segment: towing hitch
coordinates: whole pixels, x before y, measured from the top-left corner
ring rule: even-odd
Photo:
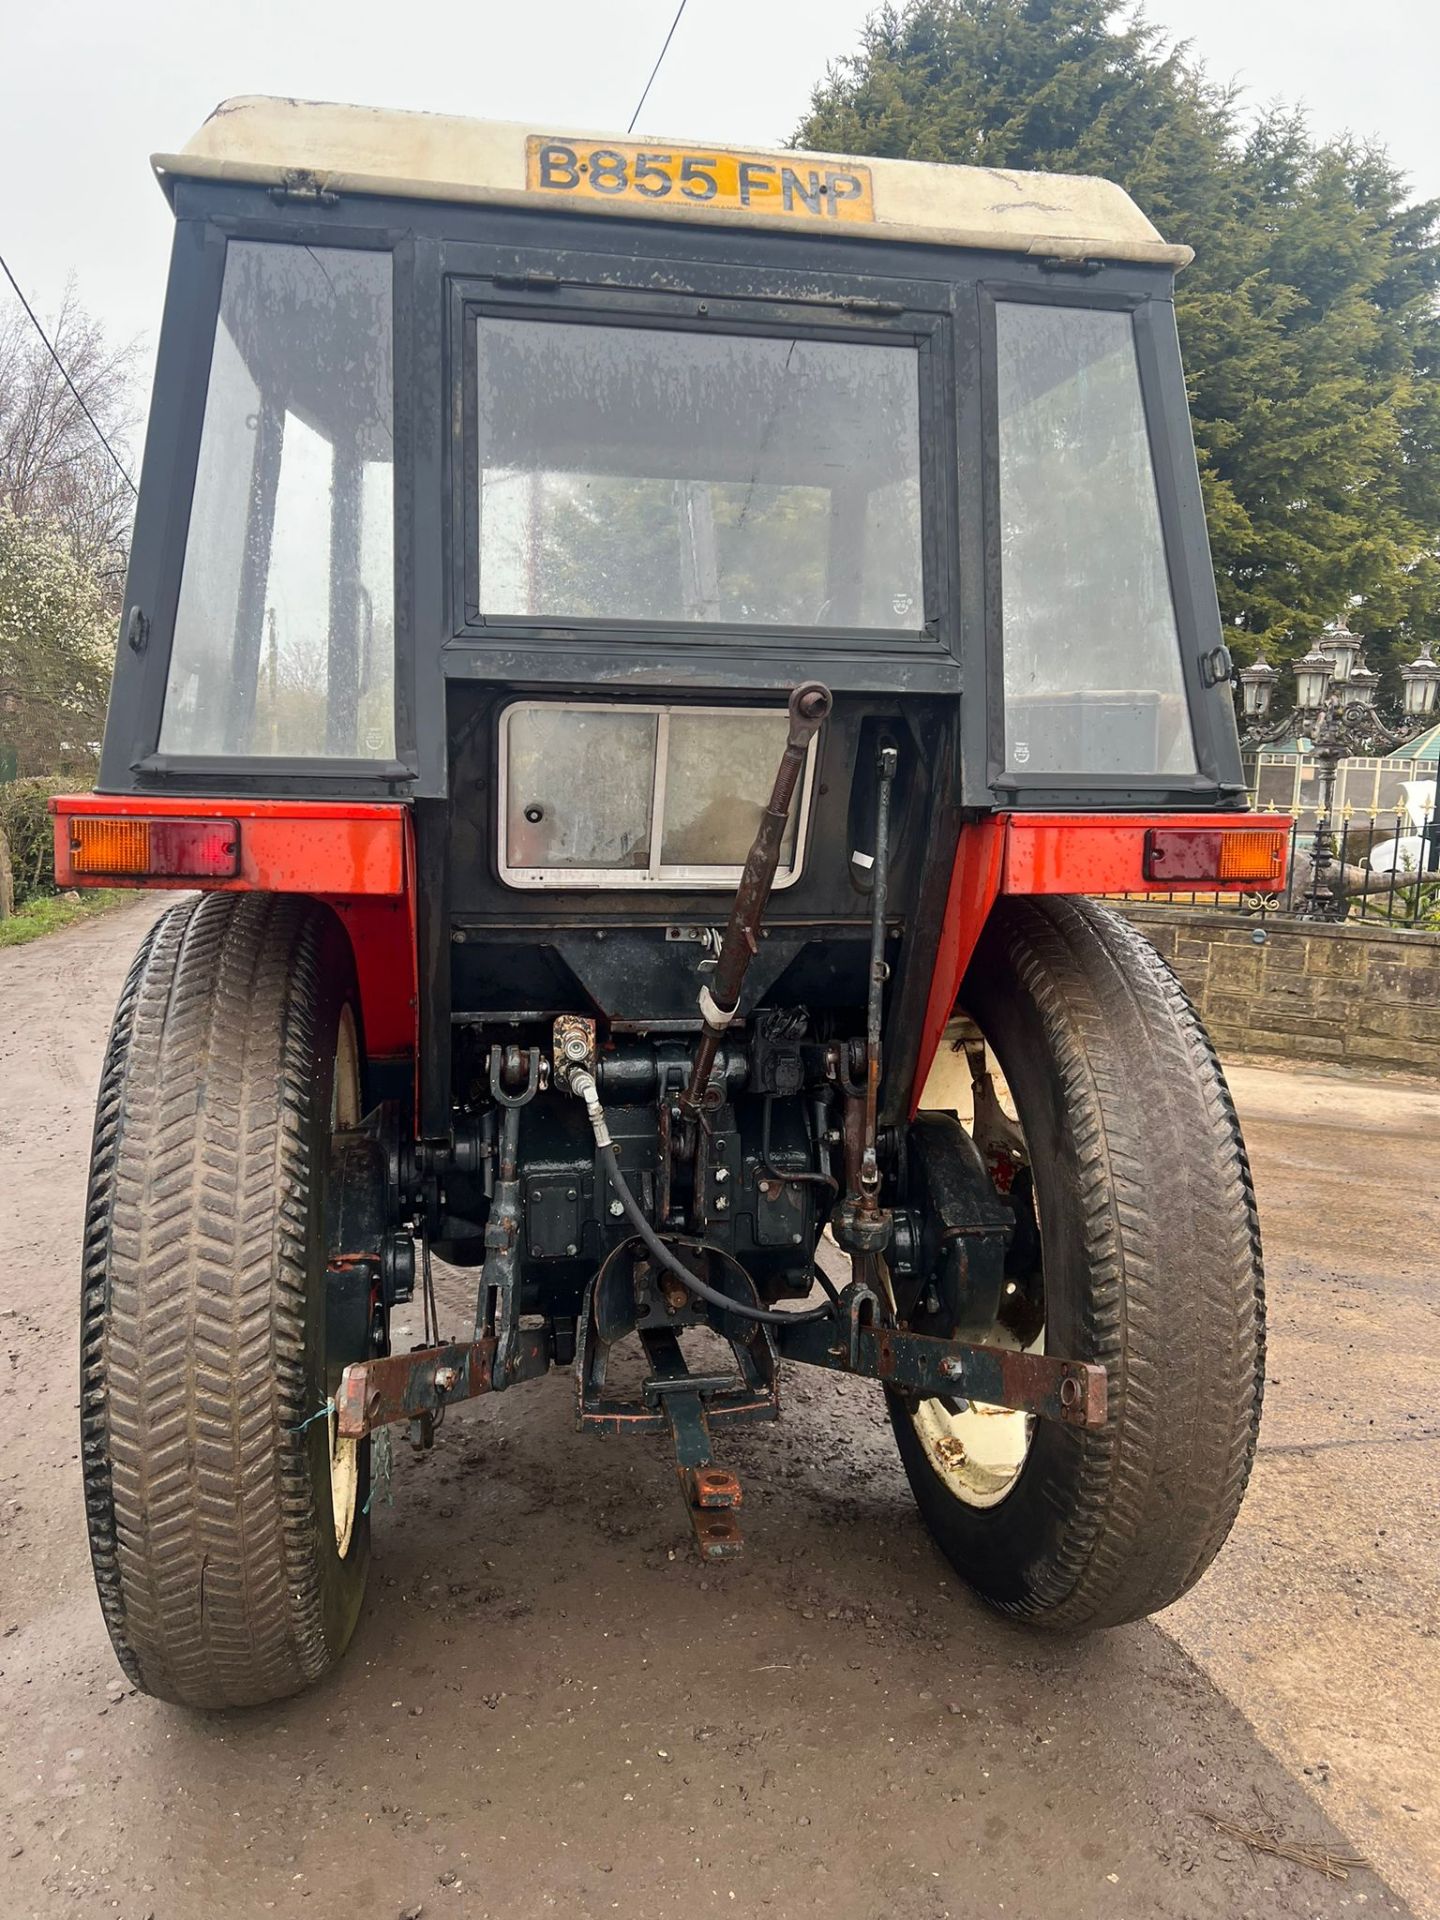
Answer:
[[[865,1283],[852,1283],[840,1296],[841,1313],[831,1320],[798,1322],[775,1329],[780,1358],[872,1378],[917,1399],[969,1400],[1081,1427],[1103,1426],[1107,1411],[1106,1370],[1101,1366],[1011,1349],[945,1340],[884,1325],[878,1295]]]
[[[712,1428],[779,1417],[778,1360],[871,1378],[917,1399],[973,1401],[1087,1429],[1103,1425],[1108,1411],[1105,1368],[1041,1354],[935,1338],[885,1324],[881,1300],[864,1281],[846,1286],[830,1315],[765,1324],[694,1298],[666,1292],[652,1265],[629,1242],[611,1254],[587,1289],[576,1355],[577,1426],[607,1433],[668,1432],[698,1551],[707,1560],[734,1557],[743,1547],[737,1512],[744,1498],[737,1477],[713,1462]],[[346,1369],[335,1400],[339,1437],[358,1440],[392,1422],[409,1422],[425,1443],[447,1405],[495,1390],[496,1339],[493,1335],[472,1343],[436,1346],[353,1364]],[[507,1381],[512,1385],[547,1373],[554,1352],[550,1327],[518,1331]],[[611,1350],[630,1333],[636,1334],[648,1369],[635,1395],[615,1395],[606,1383]],[[728,1343],[732,1367],[692,1371],[680,1342],[682,1331],[705,1328]],[[738,1267],[716,1278],[739,1286]]]

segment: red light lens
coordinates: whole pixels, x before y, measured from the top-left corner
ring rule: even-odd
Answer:
[[[1181,886],[1199,883],[1241,885],[1264,889],[1278,886],[1284,877],[1288,827],[1234,829],[1150,829],[1146,835],[1143,871],[1147,882]]]
[[[179,878],[231,878],[239,872],[239,823],[235,820],[177,820],[141,816],[112,817],[81,815],[70,820],[70,854],[74,873],[114,877]]]

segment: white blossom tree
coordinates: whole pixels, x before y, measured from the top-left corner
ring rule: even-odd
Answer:
[[[114,618],[101,574],[78,558],[62,527],[22,517],[0,500],[0,752],[19,775],[62,774],[84,777],[93,771],[102,732],[115,644]]]

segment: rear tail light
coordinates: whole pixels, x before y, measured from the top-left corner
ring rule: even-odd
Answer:
[[[1146,880],[1179,885],[1201,883],[1241,885],[1263,888],[1279,884],[1284,875],[1289,827],[1221,829],[1149,829],[1145,840],[1144,873]]]
[[[72,817],[69,824],[70,857],[73,873],[108,877],[201,878],[230,878],[239,872],[239,822],[234,820],[86,816]]]

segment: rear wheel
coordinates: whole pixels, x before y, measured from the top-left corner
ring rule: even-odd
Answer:
[[[312,901],[259,894],[215,894],[177,906],[159,920],[136,958],[118,1006],[99,1093],[86,1229],[82,1351],[82,1449],[92,1557],[102,1610],[122,1667],[147,1692],[200,1708],[252,1704],[284,1697],[320,1677],[343,1652],[359,1614],[368,1564],[368,1446],[338,1441],[327,1403],[347,1362],[364,1357],[355,1315],[326,1316],[325,1202],[331,1134],[359,1119],[362,1058],[353,958],[339,921]]]
[[[1257,1436],[1263,1379],[1263,1281],[1253,1189],[1236,1116],[1214,1052],[1181,987],[1150,945],[1114,912],[1079,899],[1010,899],[992,917],[962,989],[962,1004],[999,1060],[1017,1113],[1025,1158],[1016,1196],[1023,1236],[1030,1180],[1038,1235],[1036,1272],[1017,1276],[990,1337],[1107,1367],[1107,1424],[1088,1431],[964,1403],[890,1399],[902,1460],[926,1523],[956,1570],[996,1608],[1040,1625],[1077,1630],[1120,1624],[1168,1606],[1201,1576],[1228,1534],[1243,1495]]]

